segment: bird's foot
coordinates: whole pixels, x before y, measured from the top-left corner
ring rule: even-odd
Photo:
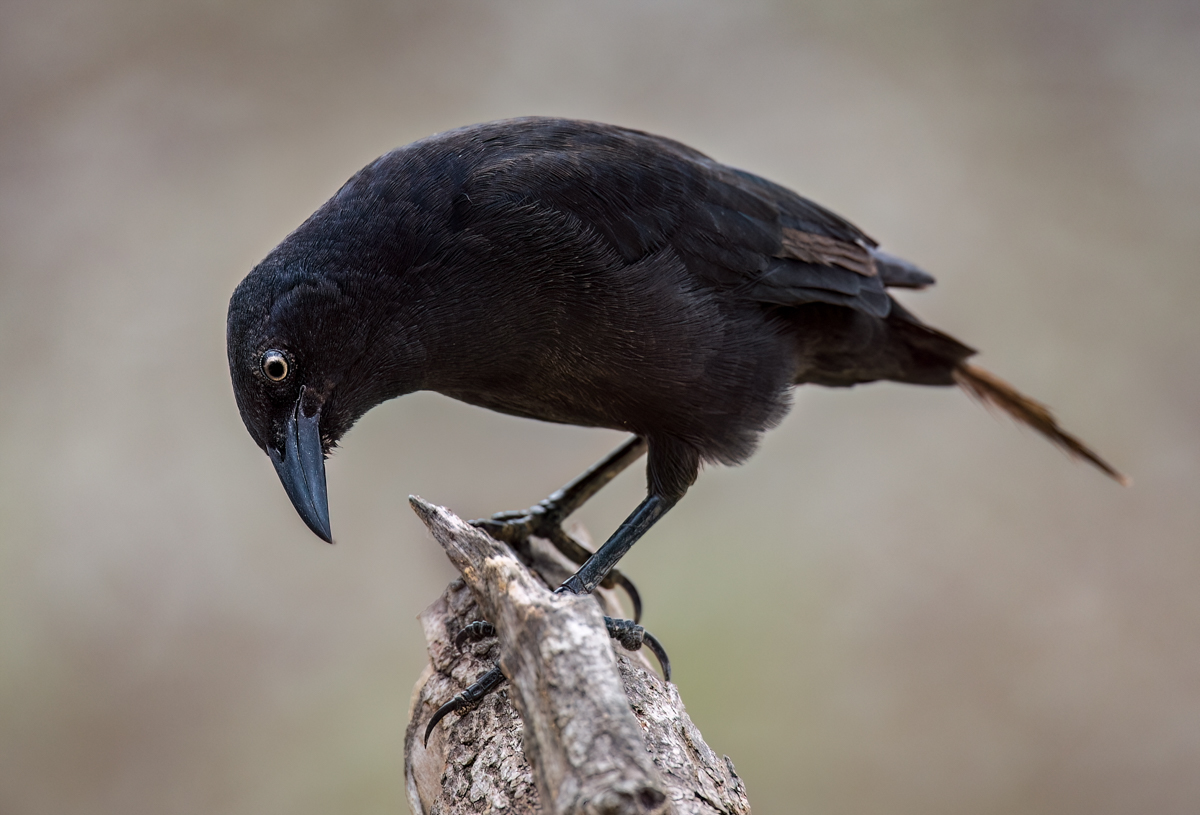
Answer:
[[[644,645],[648,647],[658,660],[665,681],[671,682],[671,666],[667,655],[661,643],[647,630],[633,621],[624,619],[613,618],[605,616],[604,619],[609,636],[630,651],[637,651]]]
[[[454,640],[455,649],[461,652],[465,644],[469,641],[476,641],[492,637],[496,635],[496,631],[493,625],[489,622],[481,620],[470,623],[458,632]]]
[[[428,739],[437,723],[454,711],[468,711],[477,706],[480,701],[503,684],[505,679],[498,666],[494,666],[466,689],[438,708],[430,719],[425,732],[423,743],[427,746]],[[633,621],[605,616],[604,620],[609,636],[629,651],[639,650],[644,645],[652,651],[658,660],[665,680],[671,681],[671,668],[668,656],[660,642],[647,630]],[[490,622],[480,620],[472,622],[458,632],[454,639],[455,648],[460,651],[466,643],[495,636],[496,630]],[[555,593],[562,593],[571,590],[561,588]]]
[[[427,746],[429,736],[439,721],[452,712],[459,710],[467,711],[474,708],[487,695],[504,683],[505,678],[500,670],[499,666],[495,666],[482,675],[469,687],[455,696],[436,711],[431,718],[424,734],[423,745]]]
[[[485,531],[495,539],[511,544],[521,544],[531,536],[551,539],[555,531],[561,531],[561,526],[565,516],[556,502],[548,498],[527,509],[495,513],[490,518],[473,520],[469,523]]]
[[[548,540],[567,558],[578,564],[583,564],[593,553],[564,530],[562,524],[566,516],[562,507],[552,496],[525,510],[499,512],[486,519],[473,520],[468,523],[485,532],[495,539],[507,543],[515,549],[521,549],[531,536]],[[640,593],[630,579],[614,568],[600,585],[604,588],[622,587],[632,604],[634,622],[640,621],[642,610]]]

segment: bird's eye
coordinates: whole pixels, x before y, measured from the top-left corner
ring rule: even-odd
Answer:
[[[263,354],[261,362],[261,368],[266,377],[275,382],[279,382],[283,380],[288,376],[289,370],[288,362],[286,356],[281,352],[277,350],[269,350]]]

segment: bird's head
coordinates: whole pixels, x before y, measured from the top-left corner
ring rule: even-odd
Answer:
[[[373,280],[372,297],[363,297],[358,273],[327,253],[299,250],[287,240],[242,281],[230,300],[227,327],[227,353],[236,401],[245,426],[257,444],[269,455],[290,499],[307,526],[322,539],[332,543],[327,497],[324,459],[356,420],[372,407],[389,398],[417,389],[420,347],[396,321],[395,309],[389,309],[378,280]]]

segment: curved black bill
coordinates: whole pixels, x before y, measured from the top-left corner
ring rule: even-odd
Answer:
[[[326,542],[333,543],[329,518],[323,451],[319,429],[320,409],[311,416],[305,416],[301,406],[304,400],[303,390],[285,424],[283,451],[268,446],[268,452],[286,492],[301,517],[309,528]]]

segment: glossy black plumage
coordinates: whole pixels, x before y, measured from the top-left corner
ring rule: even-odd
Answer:
[[[703,460],[734,464],[751,454],[760,434],[785,415],[792,385],[809,382],[838,387],[882,379],[933,385],[962,383],[971,349],[923,324],[887,296],[887,286],[920,288],[934,281],[917,267],[879,251],[875,241],[844,219],[779,185],[724,165],[672,140],[607,125],[558,119],[525,118],[478,125],[439,134],[393,151],[364,168],[257,266],[237,288],[229,305],[228,358],[238,404],[247,428],[261,447],[281,450],[297,416],[318,422],[325,454],[365,411],[389,398],[424,389],[502,412],[550,421],[627,430],[649,440],[648,491],[674,502],[687,490]],[[259,365],[269,349],[284,351],[292,365],[285,381],[271,382]],[[1041,432],[1113,473],[1099,458],[1050,422]]]

